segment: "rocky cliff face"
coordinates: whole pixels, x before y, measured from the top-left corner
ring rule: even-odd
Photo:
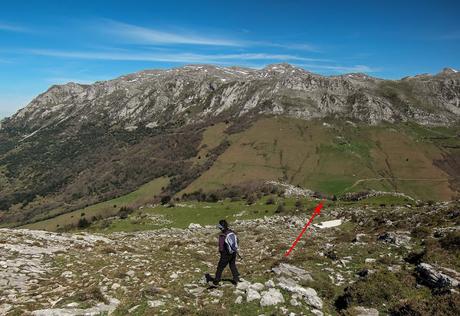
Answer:
[[[13,127],[29,132],[33,132],[50,125],[74,123],[80,124],[93,121],[103,121],[112,126],[133,130],[142,126],[152,128],[174,122],[183,124],[200,122],[215,116],[239,117],[248,114],[280,114],[306,119],[322,117],[345,117],[375,124],[381,122],[412,121],[423,124],[447,125],[459,120],[460,114],[460,73],[448,68],[435,76],[425,75],[405,78],[397,81],[382,80],[362,74],[351,74],[329,77],[321,76],[287,64],[277,64],[258,70],[233,67],[227,68],[207,65],[189,66],[168,70],[150,70],[124,76],[113,80],[84,85],[73,83],[52,87],[11,118],[3,122],[3,128]]]

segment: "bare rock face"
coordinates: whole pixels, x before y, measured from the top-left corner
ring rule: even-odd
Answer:
[[[373,124],[381,122],[412,121],[424,124],[447,125],[459,120],[460,112],[460,73],[453,70],[445,70],[435,76],[416,76],[397,81],[387,81],[360,74],[351,74],[328,77],[321,76],[287,64],[277,64],[258,70],[234,67],[221,67],[206,65],[196,65],[167,70],[148,70],[89,85],[73,83],[53,86],[12,117],[2,122],[2,128],[19,128],[30,133],[52,125],[60,124],[81,126],[87,123],[102,121],[111,126],[117,126],[133,131],[140,127],[155,128],[172,122],[195,123],[214,117],[223,115],[235,118],[249,114],[275,114],[307,119],[329,116],[354,119]]]
[[[278,266],[273,268],[272,270],[276,275],[281,276],[286,276],[291,277],[299,281],[311,281],[313,280],[310,274],[306,271],[305,270],[289,264],[283,263],[282,263]]]
[[[447,289],[453,287],[459,287],[459,282],[458,280],[443,273],[439,271],[433,266],[429,264],[425,263],[420,263],[416,268],[420,281],[428,286],[433,289]]]

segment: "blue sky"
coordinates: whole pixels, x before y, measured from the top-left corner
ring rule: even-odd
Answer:
[[[174,67],[194,63],[208,63],[226,65],[238,65],[259,68],[271,63],[288,62],[317,73],[332,75],[349,72],[364,72],[374,76],[395,79],[420,73],[435,73],[447,66],[460,69],[460,1],[352,1],[248,1],[95,1],[50,1],[3,1],[0,5],[0,118],[10,115],[53,84],[62,84],[70,81],[86,83],[113,78],[120,75],[145,69]]]

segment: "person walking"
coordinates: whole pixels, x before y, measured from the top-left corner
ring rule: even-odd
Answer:
[[[233,278],[232,283],[236,285],[240,281],[239,277],[239,273],[236,264],[236,258],[238,254],[238,240],[235,232],[229,229],[227,221],[223,219],[218,222],[220,223],[216,226],[221,230],[218,237],[218,247],[220,255],[220,259],[218,263],[216,271],[215,278],[212,278],[208,273],[206,276],[207,282],[212,281],[214,285],[218,285],[221,280],[222,273],[226,266],[229,265]]]

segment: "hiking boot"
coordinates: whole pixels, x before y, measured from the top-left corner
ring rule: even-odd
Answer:
[[[206,283],[208,283],[214,281],[214,279],[215,278],[211,277],[212,276],[208,273],[205,274]]]

